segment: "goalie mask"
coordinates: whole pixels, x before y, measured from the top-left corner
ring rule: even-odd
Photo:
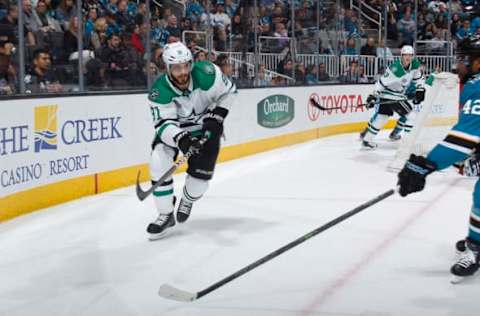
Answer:
[[[183,89],[187,88],[190,80],[190,76],[192,65],[192,55],[190,51],[183,43],[179,42],[175,42],[165,45],[163,54],[162,58],[166,66],[169,78],[178,88]]]

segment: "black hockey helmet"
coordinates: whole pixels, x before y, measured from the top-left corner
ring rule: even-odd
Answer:
[[[476,34],[468,37],[459,42],[457,49],[457,56],[460,57],[470,57],[470,61],[473,61],[473,57],[474,58],[480,57],[480,35]]]

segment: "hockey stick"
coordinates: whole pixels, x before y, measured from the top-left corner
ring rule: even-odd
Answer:
[[[164,284],[160,287],[158,295],[168,299],[180,301],[194,301],[206,295],[224,285],[239,277],[266,262],[293,248],[314,236],[336,225],[350,217],[379,202],[394,194],[396,190],[392,189],[383,193],[348,212],[327,223],[274,251],[221,280],[198,292],[190,292],[182,290],[168,284]]]
[[[144,191],[140,185],[140,181],[141,171],[139,170],[137,174],[136,187],[136,193],[139,200],[142,201],[146,199],[149,195],[153,193],[155,189],[159,186],[175,172],[175,170],[185,163],[192,156],[192,152],[188,151],[185,155],[176,161],[170,169],[151,186],[148,190]],[[203,146],[208,139],[208,136],[205,136],[200,139],[199,143]]]
[[[313,106],[319,109],[324,111],[331,110],[344,109],[349,107],[338,107],[328,108],[324,107],[317,102],[314,98],[310,98],[310,102],[311,102]],[[393,101],[388,101],[379,103],[377,104],[385,105],[392,104],[396,103],[400,101],[406,101],[404,100],[397,100]],[[365,103],[363,104],[359,104],[354,107],[356,108],[362,107],[364,106],[368,108],[369,103]]]

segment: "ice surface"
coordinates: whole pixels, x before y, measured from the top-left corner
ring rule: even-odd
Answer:
[[[198,300],[186,303],[167,300],[158,296],[159,287],[166,282],[187,291],[197,292],[272,251],[395,186],[396,175],[384,170],[394,153],[395,144],[384,141],[376,152],[361,152],[356,134],[326,138],[257,155],[219,165],[208,192],[195,206],[188,222],[177,226],[169,237],[153,242],[147,240],[145,228],[157,215],[151,197],[142,203],[137,200],[131,187],[61,205],[0,224],[0,315],[126,315],[220,315],[225,316],[266,315],[354,315],[358,316],[415,315],[478,315],[480,278],[457,285],[450,284],[449,269],[455,258],[454,247],[456,240],[465,237],[474,180],[460,177],[451,171],[431,175],[423,192],[404,198],[393,196],[343,222]],[[176,193],[183,186],[184,173],[175,177]]]

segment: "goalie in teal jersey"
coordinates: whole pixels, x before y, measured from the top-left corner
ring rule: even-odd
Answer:
[[[411,193],[423,190],[426,176],[435,171],[441,170],[464,160],[464,175],[480,177],[480,159],[478,155],[480,139],[480,36],[476,35],[468,38],[459,43],[457,51],[459,62],[457,69],[468,69],[466,73],[460,74],[460,78],[464,86],[460,96],[460,103],[461,109],[458,123],[452,128],[443,141],[433,148],[426,157],[411,155],[398,176],[399,194],[405,196]],[[454,277],[452,282],[458,282],[461,278],[473,275],[479,269],[480,251],[480,180],[477,180],[473,194],[473,205],[471,209],[467,238],[457,243],[457,250],[461,252],[459,259],[450,269]]]
[[[420,104],[424,99],[425,95],[425,90],[423,86],[423,76],[420,68],[421,64],[419,60],[414,56],[414,51],[413,46],[402,46],[400,60],[395,61],[388,67],[383,76],[379,78],[375,85],[375,91],[367,99],[368,107],[374,107],[375,111],[366,128],[360,135],[362,142],[362,149],[375,149],[378,145],[372,141],[374,138],[384,126],[390,117],[397,113],[401,118],[398,122],[396,127],[390,135],[390,140],[396,140],[400,139],[400,130],[410,131],[412,127],[411,122],[411,117],[413,108],[413,104]],[[413,86],[415,90],[413,99],[413,103],[407,98],[407,90]]]
[[[151,240],[162,237],[177,222],[184,223],[190,215],[194,202],[200,199],[207,189],[209,182],[212,178],[220,148],[220,140],[223,133],[223,125],[230,108],[234,103],[237,92],[236,86],[221,71],[217,66],[210,62],[192,62],[192,55],[188,48],[181,42],[175,42],[165,46],[162,58],[167,67],[167,73],[155,81],[149,93],[148,99],[155,129],[150,165],[151,177],[154,184],[171,168],[179,152],[184,154],[190,153],[186,178],[182,196],[178,205],[175,220],[174,211],[175,200],[172,177],[167,179],[157,187],[153,193],[158,216],[147,228]]]

